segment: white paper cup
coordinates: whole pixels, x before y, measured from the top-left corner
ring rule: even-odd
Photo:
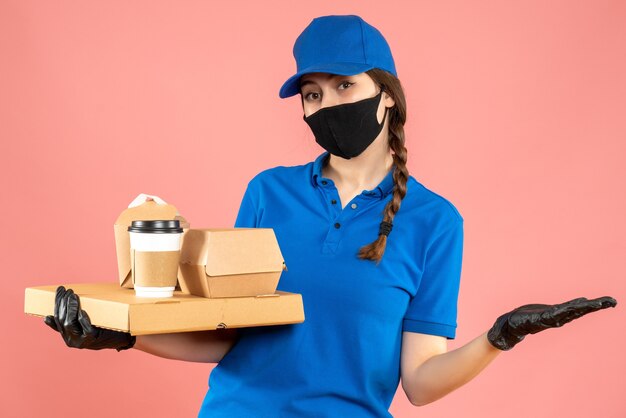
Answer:
[[[136,296],[141,297],[171,297],[175,288],[177,280],[178,265],[180,254],[180,242],[183,231],[178,220],[152,220],[150,221],[133,221],[128,229],[130,237],[132,279]]]

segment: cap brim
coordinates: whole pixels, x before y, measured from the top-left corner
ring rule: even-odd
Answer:
[[[279,90],[279,98],[285,98],[293,96],[300,92],[299,80],[302,75],[310,73],[318,72],[345,75],[354,75],[364,72],[373,68],[372,65],[360,63],[334,63],[326,65],[318,65],[305,68],[298,72],[287,80]]]

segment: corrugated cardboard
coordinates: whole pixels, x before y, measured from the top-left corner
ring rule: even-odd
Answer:
[[[114,225],[115,238],[118,267],[119,281],[121,287],[128,288],[133,288],[131,271],[130,248],[130,237],[127,229],[131,224],[133,220],[168,220],[175,219],[179,220],[184,233],[181,239],[181,246],[184,241],[185,234],[189,227],[189,223],[181,216],[177,216],[177,210],[173,205],[167,204],[159,204],[154,201],[148,201],[138,206],[132,207],[125,210],[120,214]],[[181,274],[179,270],[178,279],[180,280]]]
[[[148,287],[154,286],[169,287],[176,285],[176,276],[179,269],[179,264],[180,250],[174,251],[138,251],[131,248],[132,279],[133,285]]]
[[[305,321],[301,294],[278,291],[274,295],[251,297],[227,298],[204,298],[175,291],[173,297],[160,299],[140,298],[135,297],[134,290],[122,288],[116,283],[84,283],[80,284],[65,284],[65,289],[72,289],[80,298],[81,307],[88,315],[92,324],[100,327],[129,332],[133,335],[137,335],[247,327],[300,323]],[[54,315],[56,285],[25,288],[25,313],[39,316]]]
[[[208,298],[251,296],[275,293],[281,273],[287,269],[274,232],[272,228],[222,228],[218,229],[188,229],[181,249],[179,282],[182,291],[191,294]]]

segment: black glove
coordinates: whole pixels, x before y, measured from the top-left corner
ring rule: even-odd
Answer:
[[[59,286],[56,291],[54,316],[49,315],[44,318],[44,322],[53,329],[61,334],[67,346],[75,348],[98,350],[108,348],[114,348],[118,351],[129,349],[135,344],[136,338],[128,333],[110,330],[93,326],[86,312],[80,308],[80,301],[78,296],[70,289],[66,290],[63,286]]]
[[[521,306],[499,317],[487,334],[488,341],[496,348],[503,350],[509,350],[523,339],[528,334],[533,334],[549,328],[558,327],[584,315],[598,310],[616,306],[617,302],[614,298],[607,296],[590,300],[583,298],[579,298],[560,304],[553,305],[531,304]]]

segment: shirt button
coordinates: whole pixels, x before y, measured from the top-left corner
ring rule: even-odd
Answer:
[[[326,180],[322,180],[321,182],[324,186],[325,184],[326,186],[327,182]]]
[[[352,209],[356,209],[357,208],[357,204],[356,203],[352,203],[351,206]]]
[[[338,202],[334,199],[332,199],[331,202],[332,204],[336,204]]]
[[[335,228],[339,229],[341,225],[339,224],[341,223],[336,223],[334,224]]]

